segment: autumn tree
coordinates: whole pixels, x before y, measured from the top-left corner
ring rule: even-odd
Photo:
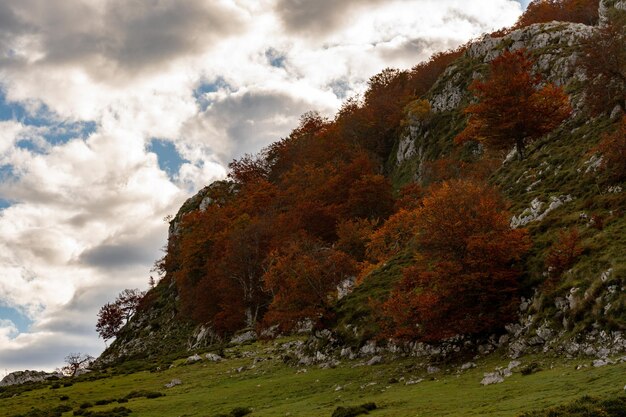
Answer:
[[[512,144],[516,148],[519,159],[524,159],[524,151],[527,144],[551,131],[561,124],[571,113],[568,97],[562,89],[550,83],[544,83],[540,75],[531,73],[532,63],[524,49],[513,52],[507,50],[491,62],[489,74],[486,80],[474,80],[469,88],[477,100],[463,111],[470,116],[467,126],[454,140],[458,143],[473,140],[483,143],[486,147],[497,150],[507,150]]]
[[[300,320],[306,318],[318,320],[336,298],[336,288],[339,283],[348,277],[354,276],[356,272],[356,262],[347,254],[324,245],[322,241],[301,234],[284,247],[273,252],[269,259],[269,267],[263,278],[267,290],[272,293],[273,299],[264,320],[266,324],[279,324],[284,329],[290,329]]]
[[[96,326],[96,331],[105,341],[116,336],[123,325],[129,321],[135,313],[141,301],[145,294],[137,289],[123,289],[118,295],[113,303],[107,303],[98,311],[98,320]]]
[[[101,338],[106,341],[115,337],[116,337],[124,322],[124,314],[121,308],[116,303],[107,303],[98,311],[98,318],[96,326],[96,330]]]
[[[382,323],[389,336],[429,341],[438,340],[458,334],[467,334],[493,331],[515,316],[519,269],[516,264],[531,246],[527,230],[510,228],[506,201],[501,198],[496,189],[481,182],[469,180],[453,180],[436,187],[422,202],[422,206],[415,211],[415,234],[416,254],[414,264],[404,271],[403,277],[393,290],[389,299],[382,306]]]

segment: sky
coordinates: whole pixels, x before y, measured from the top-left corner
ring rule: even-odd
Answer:
[[[0,0],[0,377],[14,370],[33,369],[52,370],[63,365],[64,356],[75,351],[96,356],[106,347],[95,331],[98,309],[125,288],[147,289],[152,264],[162,256],[167,237],[166,215],[174,215],[184,200],[208,183],[226,176],[226,166],[233,158],[252,153],[290,133],[302,114],[313,109],[331,117],[345,99],[364,91],[368,78],[387,67],[410,68],[434,53],[454,47],[485,32],[513,24],[526,4],[510,0]]]

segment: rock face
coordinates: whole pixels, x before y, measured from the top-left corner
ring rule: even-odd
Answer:
[[[0,387],[4,386],[15,385],[23,384],[29,382],[41,382],[54,377],[58,378],[62,378],[64,374],[58,373],[49,373],[42,371],[36,371],[26,370],[24,371],[19,371],[13,372],[5,376],[0,382]]]

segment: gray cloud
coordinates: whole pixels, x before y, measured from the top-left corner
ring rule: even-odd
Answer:
[[[120,244],[102,245],[84,252],[80,258],[81,263],[99,268],[114,269],[135,265],[145,265],[155,260],[155,252],[149,248],[140,246],[135,242],[127,244]]]
[[[36,38],[44,55],[36,64],[67,65],[79,64],[99,78],[121,73],[126,76],[138,70],[153,69],[178,58],[190,55],[206,49],[214,42],[227,36],[243,26],[236,13],[217,4],[200,0],[151,1],[129,0],[108,0],[100,6],[77,1],[52,2],[45,0],[25,0],[18,2],[3,1],[0,5],[0,41],[4,40],[5,50],[11,46],[22,35]],[[11,24],[4,25],[5,20]]]
[[[376,52],[387,62],[391,65],[395,62],[404,62],[412,60],[417,63],[427,59],[434,53],[452,48],[459,44],[455,40],[447,38],[429,39],[431,38],[417,38],[410,39],[398,45],[390,46],[386,44],[377,45]]]
[[[239,94],[232,94],[213,102],[205,111],[186,124],[184,136],[200,136],[207,130],[218,129],[222,131],[219,141],[209,143],[213,152],[225,163],[246,153],[256,152],[262,147],[285,136],[296,123],[301,114],[314,109],[313,104],[301,98],[283,92],[254,90]]]
[[[331,32],[343,23],[354,9],[360,6],[365,6],[378,3],[384,3],[384,0],[346,0],[342,1],[332,0],[279,0],[276,10],[288,31],[294,33],[302,33],[321,34]]]

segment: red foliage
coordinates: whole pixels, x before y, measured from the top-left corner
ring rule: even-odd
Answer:
[[[410,230],[416,230],[417,255],[414,266],[406,269],[403,278],[393,290],[389,300],[382,305],[383,325],[389,336],[425,340],[439,340],[457,334],[477,333],[492,331],[515,316],[518,270],[513,266],[531,246],[527,231],[523,229],[510,230],[507,206],[494,189],[482,183],[468,180],[456,180],[444,183],[423,200],[423,206],[414,212],[415,224]]]
[[[515,144],[519,158],[523,158],[525,145],[551,131],[561,124],[572,113],[568,98],[562,89],[552,84],[542,85],[541,77],[530,73],[533,63],[528,57],[525,49],[513,52],[507,51],[491,62],[489,76],[486,81],[475,80],[470,87],[478,102],[467,107],[464,112],[470,116],[467,126],[454,140],[458,143],[473,140],[479,141],[489,148],[497,150],[506,150]]]
[[[145,294],[137,289],[125,289],[119,293],[116,299],[113,303],[107,303],[98,311],[98,320],[96,325],[96,329],[100,337],[106,341],[116,336],[124,323],[127,323],[137,310]]]
[[[400,189],[398,198],[395,203],[395,208],[398,212],[400,209],[411,210],[419,207],[421,200],[425,196],[425,191],[421,185],[415,182],[413,182],[406,185]]]
[[[356,263],[351,257],[340,251],[324,246],[323,242],[301,235],[282,248],[271,253],[269,259],[269,267],[263,278],[265,287],[274,297],[264,320],[266,325],[279,324],[283,330],[289,330],[300,320],[307,318],[318,319],[336,297],[336,287],[343,279],[356,274]]]
[[[116,336],[123,324],[124,315],[120,307],[114,303],[107,303],[98,311],[98,318],[96,326],[96,330],[101,338],[106,341]]]

